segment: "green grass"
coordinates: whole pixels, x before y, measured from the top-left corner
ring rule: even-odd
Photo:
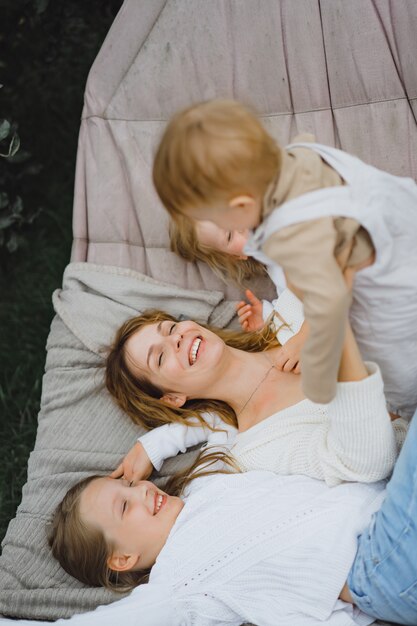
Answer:
[[[38,173],[19,178],[12,166],[12,191],[22,196],[25,210],[32,211],[42,206],[42,213],[24,233],[27,245],[13,254],[0,254],[0,539],[2,539],[20,501],[22,487],[26,479],[27,460],[35,440],[45,358],[45,345],[53,312],[51,298],[53,290],[60,287],[64,268],[70,258],[73,185],[77,141],[86,75],[123,0],[9,0],[0,11],[0,53],[3,87],[0,92],[0,118],[7,117],[18,123],[22,149],[31,153],[30,163],[42,167]]]

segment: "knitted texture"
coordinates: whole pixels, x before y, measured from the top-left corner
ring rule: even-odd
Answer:
[[[263,468],[281,474],[302,474],[326,481],[327,485],[338,485],[342,480],[351,481],[371,482],[387,477],[393,468],[397,454],[396,433],[401,443],[403,435],[402,428],[394,431],[386,409],[381,375],[378,367],[368,362],[367,367],[371,375],[359,382],[338,383],[336,398],[328,405],[321,405],[305,400],[273,415],[246,431],[237,435],[232,451],[242,468],[246,470]]]

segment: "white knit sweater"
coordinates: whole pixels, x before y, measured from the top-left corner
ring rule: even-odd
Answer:
[[[232,451],[243,470],[258,469],[267,469],[280,474],[301,474],[326,481],[330,487],[345,481],[373,482],[387,477],[392,471],[397,455],[397,450],[403,442],[408,424],[402,419],[391,422],[386,406],[380,370],[376,364],[366,363],[369,376],[362,381],[338,383],[336,396],[332,402],[326,405],[319,405],[306,399],[269,417],[246,431],[237,435]]]
[[[377,364],[366,363],[370,375],[362,381],[338,383],[336,398],[328,405],[315,404],[306,399],[269,417],[239,435],[235,429],[224,424],[218,417],[209,414],[205,416],[208,423],[223,431],[213,433],[207,429],[199,427],[187,427],[181,424],[166,425],[145,434],[140,439],[154,467],[159,470],[164,460],[193,445],[206,441],[211,445],[223,445],[229,448],[244,471],[255,469],[269,470],[281,474],[301,474],[326,481],[330,487],[344,481],[374,482],[387,477],[392,470],[398,451],[404,440],[408,425],[402,418],[392,423],[386,409],[381,375]]]
[[[380,506],[384,497],[384,486],[380,483],[371,484],[347,483],[330,489],[323,482],[300,476],[278,476],[270,472],[249,472],[245,474],[218,475],[197,479],[191,483],[184,506],[152,570],[149,583],[136,588],[129,597],[89,613],[75,616],[68,621],[69,626],[189,626],[240,625],[246,621],[260,626],[366,626],[374,621],[356,608],[337,599],[354,560],[357,544],[357,537],[369,523],[371,516]]]

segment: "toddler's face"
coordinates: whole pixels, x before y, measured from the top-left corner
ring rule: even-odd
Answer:
[[[215,205],[208,207],[189,208],[183,213],[189,218],[198,221],[209,221],[214,223],[221,229],[233,231],[250,229],[251,230],[257,228],[262,220],[262,199],[252,196],[244,195],[234,197],[227,206]]]
[[[243,230],[226,230],[209,221],[197,221],[195,227],[198,241],[206,246],[227,254],[235,256],[241,259],[245,259],[248,257],[244,254],[243,250],[249,236],[249,232],[247,229]]]

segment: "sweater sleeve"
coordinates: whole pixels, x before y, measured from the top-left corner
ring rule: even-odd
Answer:
[[[383,381],[378,365],[369,362],[365,364],[370,375],[362,381],[337,383],[337,395],[328,407],[328,419],[322,434],[317,440],[317,458],[324,478],[329,485],[335,485],[342,481],[375,482],[390,476],[397,457],[397,443],[392,423],[386,407],[386,402],[383,390]]]
[[[309,322],[310,332],[302,351],[302,380],[303,390],[308,399],[318,403],[329,403],[335,395],[337,375],[343,343],[345,323],[350,304],[351,296],[345,284],[341,270],[334,256],[337,234],[331,217],[326,217],[290,226],[270,236],[263,247],[264,254],[283,267],[289,282],[303,294],[304,313],[305,319]]]
[[[217,415],[207,413],[203,416],[208,426],[206,427],[199,425],[199,421],[195,419],[196,426],[188,426],[182,423],[176,423],[168,424],[154,429],[137,438],[142,444],[152,464],[158,472],[161,468],[163,463],[166,459],[174,456],[181,452],[185,452],[187,448],[197,445],[203,442],[207,442],[210,438],[211,428],[222,428],[223,423]]]
[[[243,470],[260,469],[273,471],[279,474],[301,474],[325,481],[331,487],[344,481],[361,482],[373,482],[387,477],[392,470],[397,456],[397,446],[393,427],[386,406],[381,375],[377,364],[367,363],[368,377],[360,381],[337,383],[337,397],[326,407],[317,405],[314,410],[307,412],[305,402],[299,403],[300,414],[292,415],[284,420],[279,413],[260,423],[252,437],[249,430],[244,434],[245,438],[238,439],[232,450]]]

